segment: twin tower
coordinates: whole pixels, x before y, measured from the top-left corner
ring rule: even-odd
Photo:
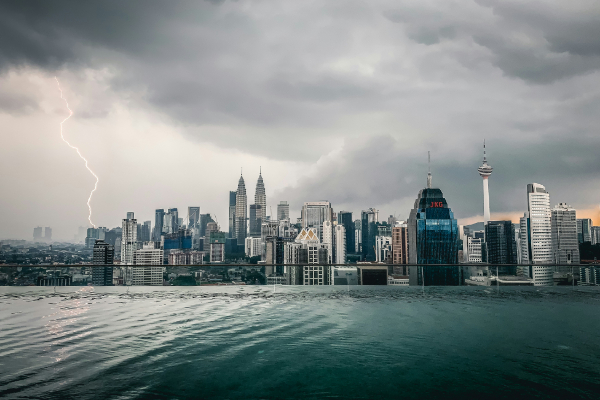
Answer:
[[[233,199],[230,196],[230,232],[234,232],[234,237],[238,239],[238,244],[243,244],[245,239],[248,235],[247,223],[248,217],[248,210],[247,197],[244,179],[242,174],[241,174],[235,194],[235,205],[231,204]],[[255,220],[266,221],[266,196],[264,184],[262,176],[262,171],[260,168],[255,193],[255,204],[251,206],[252,210],[255,214],[253,216]]]

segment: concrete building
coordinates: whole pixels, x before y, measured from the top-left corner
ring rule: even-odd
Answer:
[[[160,243],[156,242],[147,242],[142,245],[142,248],[135,251],[134,254],[133,267],[126,267],[126,275],[125,282],[130,281],[130,284],[135,286],[144,285],[160,286],[163,282],[163,249],[160,248]]]
[[[378,233],[377,223],[379,222],[378,215],[378,210],[371,208],[361,211],[361,244],[362,254],[365,261],[376,261],[376,246],[375,239]]]
[[[463,238],[463,247],[464,263],[482,263],[482,250],[483,240],[480,238],[475,238],[464,235]]]
[[[263,249],[263,243],[260,237],[247,237],[245,240],[245,255],[248,257],[254,257],[258,256],[262,257]]]
[[[251,204],[249,212],[249,231],[248,236],[255,237],[261,237],[261,230],[263,219],[263,214],[262,205],[256,204]]]
[[[600,244],[600,226],[592,226],[591,229],[591,242],[593,245]]]
[[[260,169],[255,191],[255,204],[260,207],[260,214],[257,215],[257,219],[259,216],[261,221],[267,221],[267,208],[266,193],[264,184],[262,176],[262,169]],[[260,223],[258,226],[260,227]]]
[[[408,264],[408,225],[403,221],[396,223],[396,226],[392,227],[392,264]],[[400,275],[407,276],[408,274],[408,267],[404,265],[400,267],[394,267],[394,270],[399,272]]]
[[[138,249],[137,228],[137,220],[132,216],[134,216],[132,212],[127,213],[128,218],[122,220],[121,252],[121,265],[134,265],[134,252]]]
[[[228,237],[231,238],[236,238],[235,225],[236,200],[236,191],[230,191],[229,194],[229,226]]]
[[[33,238],[34,242],[41,241],[42,239],[42,227],[37,227],[35,228],[34,229]]]
[[[578,242],[581,243],[587,242],[591,242],[591,229],[593,225],[591,219],[577,219],[577,228]]]
[[[339,224],[334,227],[334,244],[333,249],[334,255],[333,262],[337,264],[346,264],[347,260],[346,259],[347,250],[346,245],[347,242],[345,226]]]
[[[353,219],[352,213],[347,211],[340,211],[337,215],[337,219],[338,225],[342,225],[345,229],[346,241],[346,253],[355,253],[356,251],[355,225]]]
[[[160,242],[163,229],[163,225],[165,212],[164,209],[156,209],[155,212],[155,221],[153,235],[153,241],[158,242]]]
[[[235,228],[236,233],[235,238],[237,238],[239,244],[243,244],[247,235],[247,198],[244,180],[241,175],[238,184],[238,188],[236,194]]]
[[[333,259],[334,255],[333,253],[334,241],[334,226],[332,221],[324,221],[322,225],[322,243],[327,249],[328,255],[328,259],[327,263],[334,263]]]
[[[376,262],[386,262],[392,258],[392,236],[376,236]]]
[[[280,202],[277,207],[277,219],[280,221],[285,220],[289,220],[290,218],[290,210],[289,205],[287,201],[280,201]]]
[[[200,208],[199,206],[195,206],[193,207],[188,207],[188,224],[187,228],[190,229],[194,230],[197,226],[199,222],[200,216]]]
[[[554,285],[552,268],[543,264],[550,264],[554,261],[553,256],[552,233],[551,215],[549,194],[543,185],[533,183],[527,185],[527,193],[528,211],[522,219],[521,224],[522,232],[527,232],[527,235],[522,235],[523,239],[522,242],[526,242],[527,247],[526,251],[521,245],[523,255],[524,253],[527,257],[526,264],[530,264],[528,275],[533,279],[535,286],[550,286]]]
[[[199,265],[204,264],[204,257],[207,253],[203,251],[176,249],[170,251],[168,258],[168,265]]]
[[[321,201],[319,202],[305,202],[301,211],[302,225],[302,229],[315,229],[317,234],[318,234],[319,240],[322,240],[322,226],[324,221],[333,221],[333,210],[330,201]]]
[[[578,225],[576,215],[576,210],[565,203],[559,203],[551,211],[553,258],[555,264],[580,264],[580,256],[578,238]]]
[[[112,286],[113,282],[113,273],[114,253],[114,246],[102,240],[97,240],[93,248],[93,264],[95,265],[92,269],[92,284],[95,286]]]

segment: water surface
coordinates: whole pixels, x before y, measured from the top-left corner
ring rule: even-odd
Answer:
[[[0,287],[0,397],[54,399],[111,398],[125,399],[138,398],[343,398],[356,399],[387,398],[562,398],[597,398],[600,391],[600,291],[595,288],[533,288],[439,287],[435,288],[363,287],[294,287],[250,286],[246,287],[83,287],[36,288],[26,287]]]

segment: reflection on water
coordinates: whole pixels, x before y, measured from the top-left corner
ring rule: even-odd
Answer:
[[[0,287],[0,397],[17,398],[225,398],[451,398],[455,397],[518,398],[596,398],[600,390],[600,319],[600,291],[595,288],[496,288],[482,287],[428,288],[320,287],[250,286],[177,288],[123,287],[48,288]]]

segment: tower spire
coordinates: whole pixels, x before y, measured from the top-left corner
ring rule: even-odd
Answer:
[[[432,178],[430,164],[430,151],[428,151],[428,170],[427,183],[427,187],[429,190],[432,186]]]
[[[487,164],[486,153],[486,149],[485,140],[484,138],[483,149],[483,160],[482,164],[478,169],[479,174],[483,179],[483,185],[484,205],[483,209],[484,215],[484,224],[488,223],[490,219],[489,193],[488,184],[488,179],[491,174],[493,170],[491,166]]]

